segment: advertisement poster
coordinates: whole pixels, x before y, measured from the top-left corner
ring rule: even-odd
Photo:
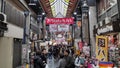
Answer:
[[[56,24],[53,24],[49,25],[49,31],[52,32],[56,32],[58,30],[58,26]]]
[[[83,43],[84,42],[80,41],[78,43],[79,50],[82,51],[83,47]]]
[[[100,61],[106,61],[107,63],[108,59],[108,38],[103,36],[96,36],[96,58]]]
[[[63,42],[65,42],[65,38],[62,34],[58,34],[55,40],[57,40],[55,41],[59,44]]]

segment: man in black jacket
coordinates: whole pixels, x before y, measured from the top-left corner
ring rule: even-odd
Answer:
[[[45,68],[46,65],[47,63],[47,54],[46,49],[42,49],[42,51],[41,58]]]
[[[75,67],[74,62],[74,61],[73,57],[68,54],[70,53],[69,50],[65,50],[64,53],[65,57],[64,57],[66,61],[66,64],[65,68],[74,68]]]
[[[34,68],[44,68],[44,65],[41,58],[40,52],[36,52],[36,54],[34,58]]]

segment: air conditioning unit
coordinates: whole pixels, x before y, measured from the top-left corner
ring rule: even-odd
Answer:
[[[106,25],[107,24],[110,23],[111,19],[110,17],[106,17],[105,20]]]
[[[6,21],[7,19],[7,15],[1,12],[0,13],[0,21],[1,21],[5,23],[8,21]]]

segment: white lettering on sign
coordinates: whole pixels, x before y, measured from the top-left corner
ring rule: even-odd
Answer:
[[[97,32],[98,34],[103,33],[110,31],[113,31],[113,26],[112,25],[110,26],[107,25],[105,28],[101,28],[97,30]]]
[[[74,23],[73,18],[47,18],[46,20],[46,24],[73,24]]]

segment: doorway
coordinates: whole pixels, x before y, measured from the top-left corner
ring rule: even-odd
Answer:
[[[14,38],[13,43],[13,68],[15,68],[19,66],[21,66],[21,60],[22,54],[21,56],[22,44],[22,40],[17,38]]]

